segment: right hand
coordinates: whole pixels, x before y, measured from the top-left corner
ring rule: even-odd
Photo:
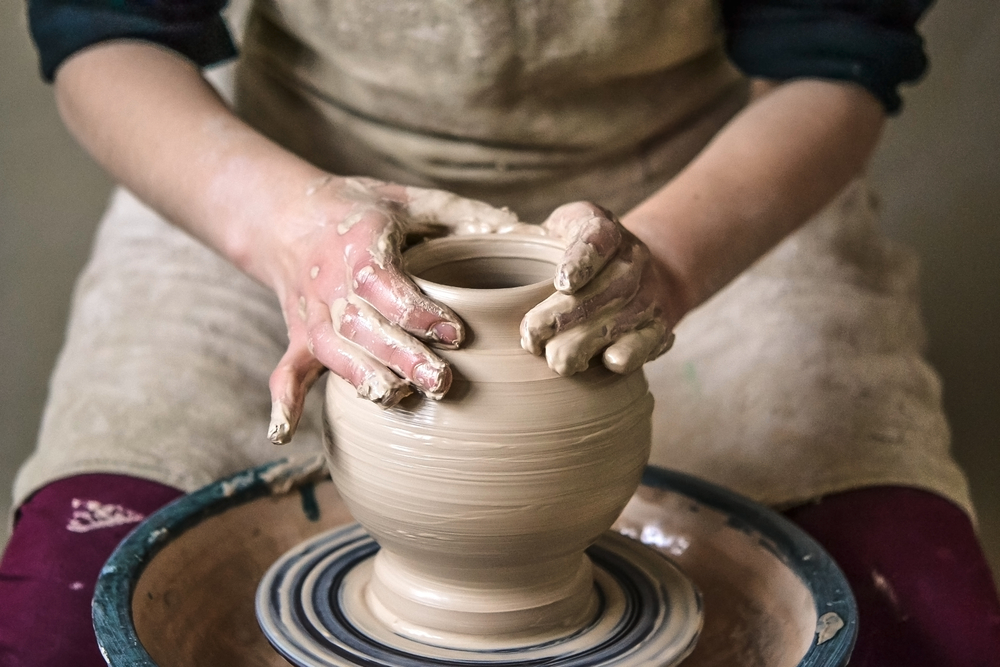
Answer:
[[[643,243],[621,225],[617,218],[607,210],[593,203],[581,201],[559,206],[541,226],[547,236],[560,240],[565,244],[565,253],[557,269],[554,284],[557,291],[527,313],[521,323],[522,348],[534,354],[546,356],[548,366],[561,375],[570,375],[588,369],[592,357],[600,354],[604,367],[621,374],[632,372],[667,351],[674,341],[672,329],[679,319],[672,286]]]
[[[268,436],[275,444],[289,443],[300,417],[306,393],[325,368],[354,385],[359,395],[384,407],[395,405],[415,388],[432,399],[440,399],[447,391],[453,377],[447,365],[424,342],[455,348],[463,342],[463,323],[453,312],[424,296],[401,269],[401,249],[407,234],[436,231],[505,231],[523,226],[512,213],[441,191],[404,187],[371,179],[328,176],[311,185],[293,212],[274,227],[274,236],[264,252],[259,271],[278,295],[288,330],[289,346],[270,379],[272,410]]]

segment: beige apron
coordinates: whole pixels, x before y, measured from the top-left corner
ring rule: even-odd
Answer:
[[[745,101],[746,84],[724,58],[715,5],[707,0],[595,0],[422,2],[379,0],[313,2],[263,0],[250,13],[236,87],[238,112],[267,135],[330,171],[443,188],[510,207],[528,221],[540,221],[555,205],[588,198],[623,213],[661,186],[696,154]],[[827,493],[864,485],[894,484],[930,488],[972,512],[964,477],[951,458],[937,378],[921,357],[923,335],[916,300],[916,272],[913,258],[879,236],[866,189],[856,182],[825,211],[682,323],[674,350],[646,368],[656,400],[653,461],[721,483],[772,505],[795,504]],[[274,297],[121,191],[102,224],[91,260],[78,284],[66,346],[56,368],[38,449],[17,477],[16,502],[53,478],[95,470],[140,475],[189,490],[231,472],[288,453],[264,441],[268,411],[267,376],[284,347],[284,329]],[[294,448],[319,447],[315,393]]]

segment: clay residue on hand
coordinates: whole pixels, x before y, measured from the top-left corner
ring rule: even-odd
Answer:
[[[284,445],[290,442],[293,429],[291,423],[292,416],[289,407],[281,401],[275,401],[272,404],[269,426],[267,437],[273,443],[277,445]]]
[[[573,294],[559,292],[552,295],[525,315],[521,325],[522,337],[522,347],[533,354],[541,354],[548,340],[577,324],[607,318],[609,326],[619,311],[626,306],[639,290],[640,264],[637,271],[636,260],[643,262],[643,257],[622,256],[617,258],[582,290]]]
[[[405,209],[411,224],[417,227],[426,226],[446,226],[453,234],[488,233],[506,233],[527,226],[518,219],[517,215],[506,208],[496,208],[484,202],[465,198],[446,191],[409,187],[405,187]]]
[[[548,233],[565,241],[567,246],[553,282],[557,292],[529,311],[521,322],[521,346],[534,355],[545,355],[550,368],[562,375],[571,375],[587,369],[592,358],[603,350],[602,360],[606,368],[619,373],[630,373],[665,352],[672,345],[673,339],[655,291],[655,272],[648,249],[631,234],[606,210],[588,202],[577,202],[559,207],[543,224]]]
[[[625,334],[605,350],[603,357],[604,364],[608,369],[618,373],[627,373],[636,370],[644,364],[657,358],[669,350],[675,341],[675,336],[672,332],[668,332],[664,324],[658,321],[654,321],[645,327]]]
[[[338,234],[342,235],[346,234],[359,222],[363,219],[365,210],[356,210],[359,208],[356,204],[351,213],[338,224],[337,229]]]
[[[542,225],[550,236],[565,240],[566,252],[556,274],[554,285],[558,291],[570,294],[584,287],[614,256],[623,242],[623,228],[611,212],[591,202],[575,202],[558,207]]]
[[[336,331],[343,339],[356,345],[359,338],[366,339],[378,361],[400,376],[411,377],[424,394],[437,401],[442,398],[452,382],[449,367],[423,344],[386,319],[363,299],[353,294],[345,298],[336,300],[331,306],[331,316]],[[359,393],[375,402],[396,388],[388,376],[369,373],[367,379],[374,383],[358,388]],[[400,365],[400,359],[421,359],[411,368]]]
[[[412,393],[412,388],[408,382],[388,369],[359,346],[347,340],[341,340],[342,353],[348,360],[343,376],[355,389],[357,396],[383,408],[395,406],[404,398]]]

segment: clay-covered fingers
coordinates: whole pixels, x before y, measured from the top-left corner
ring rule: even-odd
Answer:
[[[623,374],[632,372],[668,351],[673,344],[675,338],[667,317],[657,297],[656,283],[653,279],[656,272],[651,259],[646,265],[640,289],[627,307],[614,315],[612,329],[609,337],[613,342],[605,348],[602,357],[604,366],[614,372]]]
[[[464,340],[464,326],[460,318],[450,310],[424,295],[399,267],[400,262],[397,256],[392,256],[383,261],[378,261],[365,252],[352,251],[347,258],[347,263],[350,268],[351,292],[368,303],[385,318],[412,335],[427,341],[451,348],[457,348]]]
[[[450,386],[452,378],[450,368],[426,346],[404,331],[391,323],[369,304],[355,295],[334,301],[330,309],[333,328],[340,338],[355,345],[380,364],[412,384],[428,397],[435,399],[442,398]]]
[[[361,397],[384,407],[392,407],[413,391],[410,383],[395,373],[361,347],[343,338],[336,332],[328,309],[318,303],[303,327],[296,327],[292,333],[292,341],[270,378],[272,405],[268,437],[275,444],[287,444],[293,437],[300,419],[306,394],[322,372],[328,369],[351,384]]]
[[[485,202],[469,199],[446,191],[405,186],[402,197],[398,198],[408,219],[409,231],[431,230],[442,228],[451,234],[478,234],[515,232],[536,234],[543,233],[536,225],[529,225],[520,221],[515,213],[506,208],[497,208]]]
[[[623,248],[604,269],[581,290],[573,294],[556,292],[526,314],[521,323],[521,344],[524,349],[536,355],[542,354],[549,340],[562,332],[583,322],[595,323],[605,318],[609,313],[621,310],[631,302],[640,289],[643,269],[649,259],[648,252],[644,246],[637,244]]]
[[[337,340],[323,351],[324,365],[335,375],[345,380],[355,388],[359,397],[385,408],[391,407],[413,392],[411,384],[392,371],[360,347],[343,340]]]
[[[639,369],[642,365],[657,358],[669,350],[673,344],[675,337],[662,321],[654,321],[642,328],[628,333],[621,337],[604,351],[603,360],[605,367],[614,372],[622,374],[629,373]]]
[[[554,283],[557,290],[570,295],[583,288],[611,259],[619,250],[627,233],[614,216],[604,208],[589,202],[575,202],[558,207],[542,225],[548,235],[563,240],[566,245],[564,255],[557,269]]]
[[[546,223],[555,234],[569,240],[556,283],[564,282],[565,290],[558,291],[526,314],[521,325],[521,343],[523,348],[537,355],[544,354],[550,368],[562,375],[571,375],[586,369],[594,357],[600,355],[605,366],[614,372],[629,373],[665,352],[672,343],[671,324],[664,313],[667,295],[665,284],[646,247],[604,210],[592,204],[578,203],[558,208]]]
[[[634,370],[643,364],[655,350],[661,347],[663,338],[668,332],[655,304],[646,293],[641,291],[620,308],[608,308],[597,316],[584,321],[559,333],[547,341],[544,349],[548,366],[561,375],[571,375],[586,369],[592,359],[604,348],[604,365],[613,371],[623,373]]]
[[[268,439],[275,444],[287,444],[294,434],[300,418],[306,394],[324,369],[323,364],[314,358],[301,337],[291,341],[285,353],[272,373],[269,382],[272,404],[268,433]]]
[[[327,175],[310,183],[301,202],[296,202],[282,222],[274,239],[275,252],[263,258],[261,272],[281,299],[291,344],[271,378],[272,418],[268,436],[276,442],[287,442],[295,431],[306,392],[324,367],[354,385],[360,396],[386,407],[394,404],[415,388],[432,398],[441,399],[451,384],[451,369],[423,343],[457,348],[464,339],[464,324],[453,312],[425,296],[402,270],[401,250],[406,237],[423,224],[492,232],[508,230],[521,224],[512,212],[441,191],[412,188],[365,178],[343,178]]]
[[[349,382],[357,391],[359,396],[384,407],[395,405],[415,387],[432,398],[441,398],[451,383],[451,370],[424,345],[390,322],[358,296],[352,296],[337,299],[329,307],[317,302],[317,307],[310,310],[307,323],[309,353],[333,373]]]
[[[393,372],[361,347],[343,338],[338,332],[330,307],[317,300],[309,310],[306,323],[308,352],[321,364],[335,375],[348,381],[356,390],[360,396],[384,407],[390,407],[412,392],[410,384],[403,378]]]

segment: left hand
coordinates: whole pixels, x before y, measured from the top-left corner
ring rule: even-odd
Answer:
[[[669,285],[665,271],[654,261],[645,245],[632,234],[607,210],[588,202],[575,202],[558,207],[542,225],[548,235],[566,242],[566,249],[554,281],[557,292],[527,313],[521,323],[521,344],[524,349],[536,355],[545,354],[548,365],[560,375],[571,375],[586,369],[595,355],[603,349],[602,360],[607,368],[618,373],[628,373],[666,352],[673,342],[672,328],[676,321],[672,314]]]
[[[256,251],[252,264],[279,296],[289,333],[289,346],[270,379],[272,413],[268,436],[275,444],[288,443],[295,431],[307,391],[326,368],[355,387],[359,396],[383,407],[392,407],[415,388],[434,401],[446,395],[452,379],[451,369],[427,344],[453,348],[462,344],[464,325],[454,313],[423,295],[403,272],[400,252],[406,235],[525,232],[529,229],[512,212],[444,191],[403,186],[362,177],[347,178],[325,174],[303,191],[265,230],[267,238],[251,245]]]

